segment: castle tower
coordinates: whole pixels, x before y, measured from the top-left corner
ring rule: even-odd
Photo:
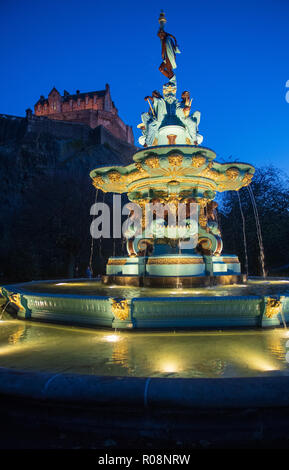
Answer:
[[[85,124],[93,129],[101,125],[117,138],[130,144],[134,144],[134,138],[131,126],[125,124],[119,116],[118,111],[111,98],[110,88],[107,83],[104,90],[89,92],[80,92],[78,89],[74,95],[65,90],[62,96],[54,86],[46,99],[42,94],[34,106],[34,112],[36,116],[41,116],[56,120],[73,122]]]

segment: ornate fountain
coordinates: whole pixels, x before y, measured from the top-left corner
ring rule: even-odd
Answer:
[[[126,232],[128,257],[110,257],[103,280],[106,284],[156,286],[162,287],[230,284],[243,281],[238,256],[222,254],[223,245],[216,212],[217,204],[214,200],[218,192],[238,190],[250,183],[254,174],[254,166],[244,163],[219,163],[215,161],[216,155],[211,149],[201,146],[203,139],[198,130],[201,116],[199,111],[192,112],[192,102],[189,91],[183,91],[180,102],[177,97],[177,81],[173,70],[176,66],[175,54],[179,51],[175,37],[164,31],[165,18],[163,12],[159,18],[160,26],[158,34],[161,40],[163,62],[159,69],[169,80],[163,87],[163,96],[156,90],[144,99],[149,103],[150,110],[142,114],[142,122],[138,127],[143,131],[139,141],[145,147],[133,155],[134,163],[124,167],[109,167],[97,168],[90,173],[94,187],[103,191],[129,195],[128,199],[133,203],[131,213],[133,219],[139,218],[141,228],[137,231],[133,226]],[[150,216],[156,207],[163,216]],[[136,212],[136,204],[140,210]]]
[[[158,35],[162,46],[162,62],[159,69],[168,81],[163,86],[163,95],[156,91],[145,98],[149,106],[149,111],[142,114],[139,126],[142,132],[139,142],[144,147],[136,152],[130,165],[98,168],[91,171],[90,175],[97,190],[127,195],[129,200],[127,207],[129,218],[124,233],[127,243],[127,256],[109,258],[102,281],[95,279],[71,279],[33,282],[0,287],[0,291],[5,300],[4,310],[14,309],[18,318],[123,329],[184,328],[268,327],[284,325],[289,317],[289,279],[245,279],[237,256],[222,254],[223,246],[215,198],[218,192],[235,191],[250,184],[254,173],[254,166],[244,163],[219,163],[213,150],[202,146],[203,136],[199,134],[200,112],[196,110],[192,113],[192,100],[188,91],[183,91],[180,101],[177,97],[176,64],[175,57],[179,51],[176,39],[164,30],[165,18],[161,13]]]

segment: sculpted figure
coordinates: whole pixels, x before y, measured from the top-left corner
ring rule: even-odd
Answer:
[[[179,118],[184,124],[192,142],[195,145],[199,145],[203,141],[203,137],[198,133],[198,127],[200,120],[201,115],[199,111],[195,111],[193,115],[190,117],[191,105],[192,100],[190,98],[190,94],[188,91],[184,91],[181,96],[182,100],[177,106],[176,113]]]
[[[211,232],[215,235],[220,235],[220,231],[219,229],[217,215],[217,211],[218,203],[215,201],[210,201],[207,205],[207,209],[206,207],[207,213],[208,227],[210,231]]]
[[[167,78],[171,79],[174,74],[173,69],[177,68],[176,61],[176,53],[181,53],[178,47],[176,38],[171,34],[166,32],[160,28],[158,35],[161,41],[161,45],[162,49],[161,52],[163,61],[159,68],[160,72]]]
[[[167,109],[167,113],[170,115],[175,115],[176,113],[176,109],[177,103],[178,101],[176,97],[177,87],[176,77],[174,74],[169,81],[169,82],[164,85],[163,86],[163,90],[164,100],[166,101]]]
[[[143,122],[139,126],[142,130],[143,135],[139,139],[139,144],[146,146],[152,146],[158,130],[164,118],[167,113],[165,101],[159,92],[155,90],[152,92],[152,96],[145,97],[145,100],[149,102],[150,108],[149,112],[142,113],[141,117]],[[152,105],[150,104],[150,100],[152,101]]]
[[[210,201],[207,205],[207,216],[208,220],[215,221],[217,221],[217,215],[216,211],[218,206],[218,203],[215,201]]]

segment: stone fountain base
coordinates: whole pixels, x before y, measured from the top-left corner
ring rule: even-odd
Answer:
[[[185,287],[225,285],[244,282],[244,275],[241,274],[240,264],[237,256],[233,255],[213,256],[204,256],[196,254],[186,255],[182,254],[164,255],[144,257],[117,257],[109,258],[105,276],[103,276],[103,283],[108,284],[153,287]]]
[[[173,288],[209,287],[220,285],[224,285],[241,284],[246,282],[246,275],[242,274],[238,275],[234,275],[218,275],[212,276],[208,275],[200,276],[148,276],[142,277],[130,275],[129,276],[119,275],[106,275],[102,276],[102,280],[105,285],[132,286],[137,287]]]
[[[134,287],[129,287],[128,280],[134,281],[137,276],[117,276],[126,281],[124,286],[106,285],[96,280],[80,279],[42,281],[3,286],[0,289],[4,309],[1,314],[3,318],[7,314],[19,319],[87,326],[123,329],[186,329],[213,328],[217,329],[243,327],[260,328],[284,325],[289,319],[289,279],[249,279],[246,284],[224,287],[201,288],[193,289],[170,288],[166,290]],[[235,275],[219,276],[202,276],[203,281],[212,282],[233,279]],[[147,283],[152,279],[161,286],[162,282],[175,282],[176,276],[144,278]],[[180,282],[200,281],[200,276],[179,277]]]

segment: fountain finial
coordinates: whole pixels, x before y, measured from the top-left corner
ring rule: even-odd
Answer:
[[[163,10],[161,10],[159,18],[160,29],[162,29],[163,30],[165,25],[167,21],[165,17],[165,14]]]

